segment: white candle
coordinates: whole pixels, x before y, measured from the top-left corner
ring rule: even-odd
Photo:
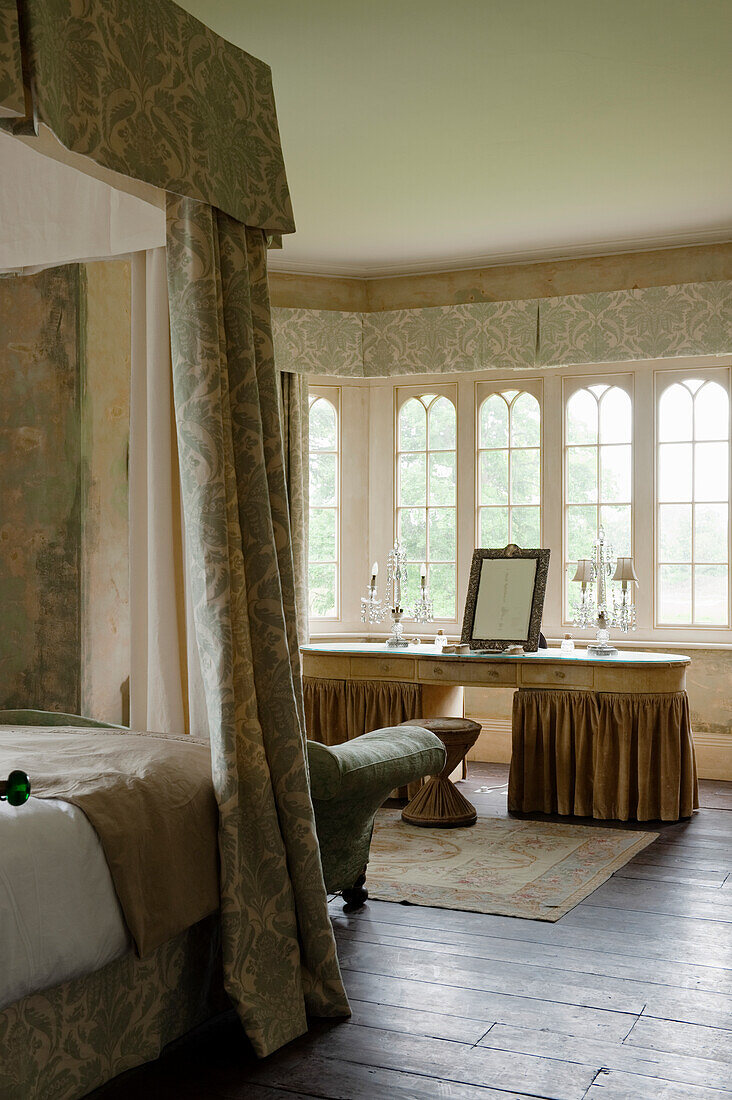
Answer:
[[[423,590],[426,586],[426,579],[427,571],[426,564],[423,563],[421,566],[421,587]]]
[[[378,573],[378,562],[374,561],[372,565],[371,588],[375,587],[377,579]]]

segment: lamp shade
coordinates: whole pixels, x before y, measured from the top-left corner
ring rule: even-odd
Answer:
[[[591,583],[594,578],[594,567],[591,559],[579,559],[577,563],[577,569],[575,575],[572,580],[584,584]]]
[[[617,559],[616,569],[612,579],[618,581],[639,583],[635,571],[632,557],[628,556],[624,557],[619,556]]]

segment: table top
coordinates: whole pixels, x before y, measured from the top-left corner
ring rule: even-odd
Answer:
[[[690,657],[682,654],[623,650],[612,656],[599,656],[577,648],[572,655],[563,655],[558,648],[542,649],[520,655],[512,655],[491,651],[472,651],[468,653],[445,653],[434,644],[410,644],[403,648],[391,648],[382,642],[328,642],[324,643],[312,643],[301,647],[301,653],[317,655],[366,656],[398,658],[403,657],[420,657],[450,661],[541,662],[557,662],[587,665],[640,666],[681,665],[690,664]]]

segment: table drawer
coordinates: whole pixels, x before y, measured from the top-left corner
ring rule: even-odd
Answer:
[[[352,657],[350,669],[352,678],[356,679],[389,680],[414,681],[415,675],[415,661],[410,658],[401,658],[375,657]]]
[[[346,655],[331,655],[304,653],[302,659],[303,676],[307,677],[340,679],[347,680],[350,675],[350,658]]]
[[[467,661],[449,660],[439,661],[419,660],[419,681],[454,683],[463,685],[472,684],[515,686],[517,682],[516,665],[512,663],[493,664],[481,658],[474,658]]]
[[[594,676],[592,667],[584,666],[533,665],[523,664],[521,670],[521,685],[529,687],[550,687],[576,689],[592,689]]]

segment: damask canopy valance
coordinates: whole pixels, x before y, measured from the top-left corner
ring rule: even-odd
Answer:
[[[40,125],[46,125],[66,148],[91,159],[101,166],[181,196],[203,201],[241,222],[276,235],[295,231],[279,135],[270,66],[232,45],[168,0],[4,0],[0,2],[0,125],[14,133],[37,133]]]
[[[588,363],[617,362],[696,355],[732,354],[732,281],[718,281],[540,299],[477,303],[366,313],[284,308],[272,309],[276,361],[279,370],[349,377],[379,377],[423,373],[430,374],[488,370],[509,371]]]

